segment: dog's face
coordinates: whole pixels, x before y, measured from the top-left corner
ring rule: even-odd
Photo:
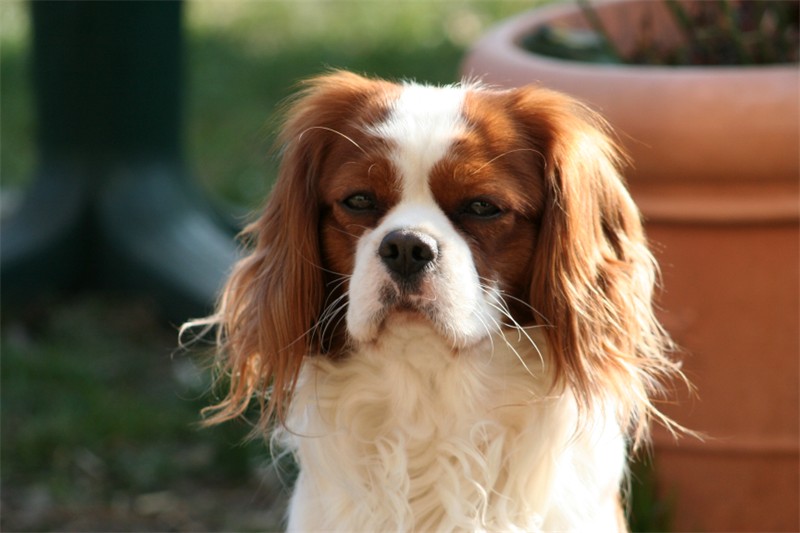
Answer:
[[[413,320],[427,321],[455,347],[470,346],[508,322],[531,322],[530,310],[519,302],[526,301],[530,283],[530,270],[543,203],[542,154],[527,144],[512,119],[487,112],[485,107],[500,105],[481,94],[470,95],[462,89],[410,86],[391,98],[378,98],[335,128],[340,137],[334,140],[329,156],[332,163],[320,173],[321,212],[320,227],[322,262],[334,285],[338,276],[342,276],[340,291],[347,298],[346,327],[350,342],[374,342],[388,324]],[[514,317],[508,304],[513,303]],[[505,124],[491,123],[499,119]]]
[[[413,322],[427,324],[457,352],[510,328],[534,325],[543,327],[551,369],[556,381],[571,388],[583,406],[609,394],[627,398],[620,416],[627,424],[653,412],[646,393],[659,375],[674,370],[663,354],[667,340],[653,316],[651,302],[655,268],[645,243],[639,216],[617,172],[618,155],[601,119],[582,105],[558,93],[532,87],[500,92],[474,86],[438,88],[371,80],[347,73],[337,73],[312,80],[288,111],[281,138],[283,149],[280,175],[261,217],[244,231],[254,248],[237,266],[226,286],[214,321],[221,325],[222,366],[230,377],[230,392],[216,408],[215,422],[241,414],[253,395],[261,399],[265,421],[275,414],[282,418],[304,359],[309,356],[341,358],[360,345],[379,342],[384,331]]]

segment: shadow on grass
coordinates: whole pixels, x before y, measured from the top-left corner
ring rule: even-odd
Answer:
[[[199,409],[210,402],[208,377],[197,364],[198,358],[174,353],[176,332],[158,323],[147,303],[91,295],[58,306],[30,321],[12,319],[4,324],[2,343],[2,530],[245,530],[279,526],[282,485],[266,467],[269,459],[262,441],[243,442],[249,428],[235,422],[211,429],[199,429]]]

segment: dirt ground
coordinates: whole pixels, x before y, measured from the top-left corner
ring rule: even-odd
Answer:
[[[286,492],[280,489],[280,483],[273,479],[258,485],[236,487],[222,486],[175,486],[159,492],[139,494],[116,493],[109,499],[97,499],[76,493],[67,498],[57,497],[44,485],[36,485],[24,487],[3,488],[0,527],[4,532],[25,531],[100,531],[139,532],[160,531],[191,532],[234,531],[280,531],[286,502]]]

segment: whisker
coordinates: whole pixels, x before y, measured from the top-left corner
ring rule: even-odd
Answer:
[[[324,338],[334,318],[347,308],[346,294],[343,294],[338,297],[330,304],[325,307],[316,325],[316,328],[319,332],[321,338]]]
[[[321,322],[326,319],[331,313],[335,312],[337,307],[339,307],[342,302],[346,297],[346,294],[341,294],[343,295],[338,296],[334,301],[328,304],[327,301],[321,314],[318,322]]]
[[[335,324],[333,325],[333,329],[335,330],[339,328],[340,324],[342,324],[342,322],[346,320],[347,315],[346,311],[345,313],[341,314],[339,318]],[[341,310],[345,311],[347,310],[347,306],[346,304],[341,306]]]
[[[335,227],[331,226],[329,226],[329,228],[339,232],[355,239],[358,239],[360,236],[353,233],[347,231],[342,228]],[[364,230],[369,229],[367,226],[359,225],[353,225]]]
[[[501,296],[505,299],[512,300],[518,303],[532,311],[536,316],[543,320],[549,325],[549,320],[540,312],[530,304],[530,303],[503,290],[498,288],[497,290]],[[493,280],[483,277],[479,277],[479,281],[487,284],[494,283]]]
[[[543,153],[535,149],[531,148],[520,148],[505,152],[493,158],[487,162],[482,165],[478,168],[471,172],[471,175],[481,171],[487,166],[491,164],[497,160],[505,156],[513,153],[527,151],[535,153],[542,157],[543,161],[545,159]]]
[[[318,339],[324,338],[324,334],[328,331],[326,324],[330,322],[334,317],[340,313],[342,309],[346,309],[348,305],[346,301],[340,305],[338,304],[348,295],[345,293],[336,298],[336,299],[328,305],[327,301],[317,321],[308,328],[295,339],[286,346],[287,349],[299,342],[306,342],[306,339],[313,338],[316,334]],[[340,284],[344,282],[344,280],[340,280]]]
[[[327,285],[329,290],[328,298],[337,290],[348,282],[351,276],[343,276],[338,279],[331,280]],[[325,306],[329,302],[326,298]]]
[[[345,304],[338,306],[329,313],[328,313],[325,322],[320,321],[320,324],[324,324],[319,334],[320,339],[325,339],[327,336],[329,331],[335,331],[341,322],[346,316],[346,312],[342,313],[348,308]],[[332,321],[338,314],[339,318],[335,323]]]
[[[524,337],[536,351],[543,366],[544,364],[544,357],[538,345],[528,333],[525,327],[518,323],[512,315],[505,302],[500,296],[497,290],[488,288],[482,283],[478,285],[483,290],[487,297],[487,303],[499,312],[503,316],[509,319],[511,323],[508,327],[515,330],[518,336],[518,343]],[[509,343],[501,329],[500,332],[506,342],[529,373],[531,372],[521,356],[513,346]]]
[[[339,131],[332,128],[327,127],[323,126],[312,126],[301,132],[298,138],[302,138],[303,135],[307,132],[314,129],[318,129],[331,132],[340,136],[348,141],[366,155],[369,155],[357,142],[350,137]]]
[[[502,325],[496,319],[492,318],[492,319],[498,327],[499,332],[501,337],[506,344],[513,352],[525,368],[529,374],[534,375],[528,367],[523,358],[514,345],[511,344],[502,329]],[[541,354],[535,343],[530,337],[526,335],[529,341],[541,358]],[[522,337],[520,333],[521,327],[512,327],[512,329],[516,330],[518,334],[517,342],[521,341]],[[493,304],[489,304],[502,313],[504,315],[503,309]]]
[[[306,257],[302,257],[303,261],[312,265],[312,267],[326,273],[332,274],[336,276],[344,277],[348,278],[353,277],[349,274],[334,271],[324,267],[317,262],[316,261],[312,261]],[[260,274],[264,276],[264,273]]]

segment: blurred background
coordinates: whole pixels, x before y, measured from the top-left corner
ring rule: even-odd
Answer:
[[[264,441],[246,440],[251,428],[243,421],[213,428],[199,428],[200,410],[213,401],[208,346],[200,342],[187,351],[178,348],[177,329],[184,320],[208,313],[217,287],[238,253],[233,236],[268,193],[278,165],[272,148],[278,108],[303,79],[337,67],[375,76],[433,83],[454,83],[467,50],[492,24],[542,5],[586,4],[569,0],[358,0],[205,0],[178,2],[61,2],[1,0],[0,5],[0,231],[2,310],[0,326],[0,528],[4,531],[246,531],[279,530],[294,467],[285,461],[275,466]],[[686,351],[686,370],[701,392],[665,409],[678,420],[715,437],[704,442],[655,434],[657,477],[647,456],[633,467],[632,528],[637,531],[746,529],[773,517],[776,531],[797,529],[798,267],[797,119],[784,111],[797,105],[797,1],[768,4],[791,16],[760,17],[762,27],[746,28],[745,34],[782,27],[778,51],[789,50],[776,85],[792,102],[775,104],[779,119],[767,118],[757,90],[740,90],[732,70],[716,70],[715,87],[676,81],[664,104],[647,88],[630,115],[648,131],[652,123],[673,123],[678,137],[646,146],[639,131],[623,128],[623,140],[657,156],[645,174],[665,173],[667,179],[630,180],[664,273],[663,321]],[[546,27],[522,43],[534,50],[555,47],[564,58],[616,63],[598,30]],[[728,143],[722,145],[726,183],[710,175],[707,153],[692,146],[717,130],[733,131],[760,156],[740,155],[756,172],[743,172]],[[732,3],[698,2],[702,6],[721,6],[723,19],[706,17],[702,30],[734,27],[724,6],[735,5],[751,16],[769,3],[736,0]],[[725,104],[714,107],[723,86],[747,100],[731,128],[719,126]],[[610,28],[630,41],[648,44],[654,27],[648,15],[635,33],[630,17]],[[594,81],[574,77],[579,91],[606,93],[605,113],[630,100]],[[772,138],[755,133],[756,118],[789,126]],[[695,156],[698,175],[673,170],[686,156]],[[668,79],[644,67],[639,82]],[[700,97],[700,107],[682,116],[690,97]],[[696,118],[708,118],[710,126],[684,128]],[[781,172],[771,171],[772,159],[790,162]],[[672,140],[689,143],[676,158]],[[745,77],[772,70],[745,67]],[[765,205],[765,197],[779,197],[779,207]],[[675,200],[672,189],[689,192]],[[614,71],[589,67],[594,74]]]

